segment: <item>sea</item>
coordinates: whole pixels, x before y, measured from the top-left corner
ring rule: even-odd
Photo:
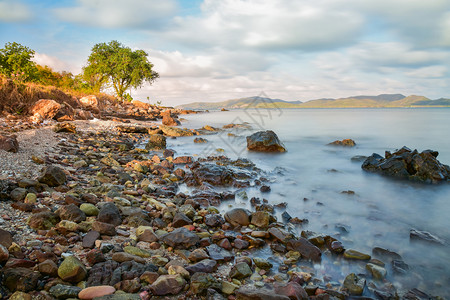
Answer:
[[[431,185],[387,178],[378,174],[368,173],[361,169],[362,160],[351,159],[356,156],[368,156],[375,152],[383,156],[386,151],[394,151],[404,146],[421,151],[428,149],[439,151],[438,159],[445,164],[450,164],[450,108],[400,108],[346,109],[247,109],[209,112],[182,116],[182,127],[199,128],[208,125],[219,128],[231,123],[248,125],[201,137],[208,139],[207,144],[197,144],[193,142],[194,137],[184,137],[168,140],[168,148],[176,149],[177,155],[192,155],[197,156],[225,155],[231,158],[248,158],[266,173],[272,192],[262,195],[257,187],[246,189],[247,197],[236,197],[235,201],[226,203],[220,208],[223,213],[232,207],[250,207],[248,198],[257,197],[266,199],[272,204],[287,202],[286,211],[293,217],[308,219],[308,223],[296,229],[299,233],[303,230],[332,235],[342,242],[346,249],[354,249],[371,255],[373,247],[381,247],[398,253],[409,266],[409,274],[402,276],[394,275],[390,265],[386,264],[387,278],[400,292],[415,288],[432,295],[450,298],[450,183]],[[286,153],[260,153],[246,151],[246,136],[261,130],[273,130],[288,149]],[[324,276],[333,283],[339,284],[350,272],[365,274],[364,264],[347,263],[343,260],[337,262],[323,258],[322,263],[314,265],[315,273]],[[410,229],[426,231],[445,241],[445,246],[410,240]],[[329,142],[350,138],[357,142],[353,148],[330,146]],[[277,210],[277,217],[281,221],[281,214],[285,210]],[[187,186],[184,191],[189,192]]]

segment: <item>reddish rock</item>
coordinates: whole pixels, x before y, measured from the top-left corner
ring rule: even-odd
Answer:
[[[52,119],[58,112],[61,108],[60,104],[53,100],[46,99],[42,99],[38,101],[37,101],[30,110],[32,114],[36,121],[41,121],[45,119]]]
[[[87,253],[86,258],[86,259],[91,266],[92,266],[98,263],[106,261],[105,257],[101,250],[99,249],[93,249]]]
[[[82,300],[90,300],[95,298],[113,294],[116,290],[114,287],[105,285],[101,285],[103,286],[97,286],[89,287],[84,289],[78,294],[78,298]]]
[[[166,295],[170,294],[175,295],[182,291],[186,283],[186,281],[179,275],[161,275],[150,287],[150,288],[153,294],[159,296]]]
[[[58,267],[55,262],[49,259],[48,259],[38,265],[38,269],[41,274],[52,277],[56,277],[57,275]]]
[[[168,126],[177,126],[182,124],[179,121],[172,117],[171,112],[170,110],[167,110],[161,113],[162,117],[162,124]]]
[[[298,251],[304,258],[309,259],[315,261],[320,261],[321,259],[321,254],[322,254],[319,248],[315,246],[305,238],[300,237],[297,239],[292,239],[287,242],[287,250]]]
[[[308,295],[301,285],[295,282],[289,282],[288,284],[284,285],[275,285],[275,292],[278,294],[286,296],[290,298],[291,299],[306,300],[308,299]]]
[[[174,164],[189,164],[193,162],[193,160],[191,156],[178,156],[180,157],[176,157],[173,161]]]
[[[13,241],[11,233],[5,230],[0,228],[0,245],[5,246],[3,247],[9,248],[11,245]]]
[[[112,224],[96,221],[92,224],[92,230],[99,232],[101,234],[112,236],[116,235],[116,233],[115,226]]]
[[[98,109],[98,104],[99,104],[96,96],[94,95],[90,95],[84,97],[79,100],[83,107],[90,109]]]
[[[17,136],[15,135],[8,136],[4,136],[0,134],[0,150],[6,150],[4,151],[10,152],[17,153],[19,148],[19,144],[17,140]]]

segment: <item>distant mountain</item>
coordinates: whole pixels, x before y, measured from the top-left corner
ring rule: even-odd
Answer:
[[[381,94],[377,96],[370,96],[362,95],[335,99],[331,98],[317,99],[304,102],[300,101],[287,101],[279,99],[274,99],[262,97],[251,97],[235,99],[219,102],[197,102],[178,106],[178,108],[186,109],[203,110],[235,109],[254,108],[353,108],[407,107],[425,107],[450,106],[450,99],[441,98],[436,100],[431,100],[427,97],[414,95],[406,96],[399,94]]]

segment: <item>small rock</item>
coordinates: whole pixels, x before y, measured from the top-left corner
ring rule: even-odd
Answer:
[[[78,295],[78,298],[84,300],[89,300],[93,299],[97,297],[100,297],[108,295],[113,295],[116,290],[114,287],[106,285],[102,285],[104,286],[95,286],[86,288],[80,291]]]
[[[85,279],[87,275],[87,271],[85,266],[82,264],[80,260],[73,256],[68,256],[70,257],[65,258],[63,262],[61,264],[58,269],[58,276],[64,281],[75,283],[77,283]]]
[[[80,210],[84,212],[87,216],[97,216],[99,213],[99,209],[94,205],[90,203],[84,203],[80,205]]]
[[[185,248],[185,249],[195,245],[200,239],[199,238],[196,234],[191,232],[187,229],[183,227],[179,228],[178,228],[171,232],[161,237],[161,240],[168,245],[172,247],[180,247]]]
[[[243,279],[252,275],[253,272],[252,271],[248,264],[244,262],[240,262],[240,263],[235,264],[230,271],[229,275],[231,278],[242,279]]]
[[[348,259],[361,260],[370,260],[371,258],[371,256],[352,249],[349,249],[344,251],[344,257]]]
[[[17,140],[17,136],[16,135],[6,136],[0,134],[0,150],[3,150],[9,152],[17,153],[19,149],[19,144]]]
[[[424,231],[420,231],[415,229],[411,229],[410,232],[410,239],[413,240],[420,240],[426,242],[442,245],[446,244],[445,243],[443,240],[438,237],[435,236],[428,232]]]
[[[154,134],[152,135],[151,135],[145,147],[146,150],[164,150],[166,147],[166,137],[162,135],[158,134]]]
[[[361,278],[359,278],[356,274],[352,273],[348,275],[347,275],[344,281],[343,286],[351,295],[361,295],[363,292],[365,285],[365,279]]]
[[[100,237],[100,233],[94,230],[90,230],[83,238],[82,243],[82,247],[85,248],[93,248],[95,245],[95,241],[99,239]]]
[[[250,223],[250,218],[251,214],[247,209],[241,208],[235,208],[225,213],[224,217],[226,221],[230,223],[233,226],[248,226]]]
[[[170,294],[175,295],[182,291],[186,283],[185,279],[180,275],[161,275],[150,287],[150,289],[154,295],[161,296]]]
[[[65,285],[61,284],[57,284],[57,285],[51,287],[49,291],[51,295],[52,295],[58,299],[76,298],[81,290],[81,288],[74,286]]]

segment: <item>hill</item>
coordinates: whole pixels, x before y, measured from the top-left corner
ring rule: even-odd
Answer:
[[[442,98],[437,100],[431,100],[427,97],[414,95],[406,96],[399,94],[381,94],[376,96],[369,96],[363,95],[334,99],[317,99],[304,102],[298,101],[287,101],[279,99],[275,99],[260,97],[251,97],[235,99],[219,102],[197,102],[178,106],[178,108],[199,110],[204,109],[210,110],[229,109],[260,108],[367,108],[398,107],[423,107],[450,106],[450,99],[446,99]]]

